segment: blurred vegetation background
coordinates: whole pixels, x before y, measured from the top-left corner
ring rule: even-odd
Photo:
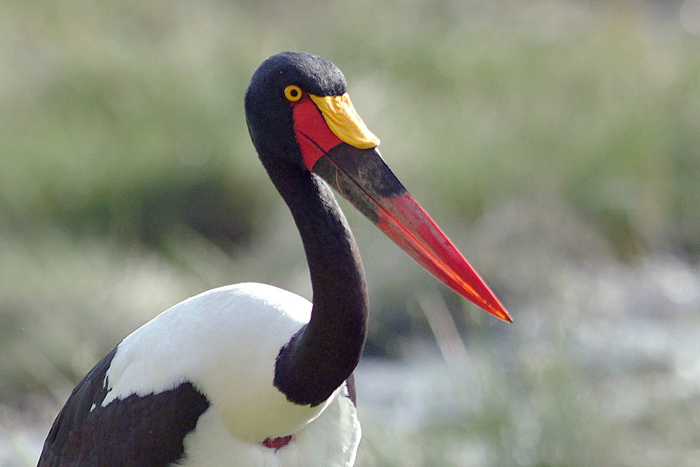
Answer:
[[[330,58],[346,73],[355,107],[382,141],[383,157],[496,291],[516,320],[513,325],[500,324],[439,285],[354,211],[345,210],[363,252],[372,303],[371,336],[357,377],[364,434],[358,466],[458,466],[699,465],[700,449],[700,1],[476,1],[204,1],[127,0],[122,2],[5,0],[0,8],[0,465],[34,466],[48,427],[76,381],[129,332],[178,301],[208,288],[239,281],[263,281],[310,296],[304,256],[292,221],[257,160],[245,126],[242,97],[252,72],[265,57],[283,50],[304,50]]]

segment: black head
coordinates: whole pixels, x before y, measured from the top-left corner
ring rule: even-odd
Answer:
[[[306,53],[285,52],[266,59],[254,73],[245,98],[246,117],[253,142],[273,182],[293,211],[310,199],[325,196],[315,179],[323,179],[349,201],[429,272],[458,293],[500,319],[511,321],[509,314],[488,287],[444,234],[410,195],[382,159],[378,150],[379,140],[366,126],[355,110],[346,91],[346,81],[340,70],[326,59]]]
[[[282,52],[267,59],[259,66],[253,75],[245,97],[245,108],[248,127],[254,145],[262,161],[271,157],[283,158],[301,164],[302,159],[301,150],[295,136],[292,106],[285,96],[285,88],[290,85],[299,86],[303,92],[320,96],[341,95],[346,92],[347,87],[344,75],[333,63],[321,57],[302,52]]]

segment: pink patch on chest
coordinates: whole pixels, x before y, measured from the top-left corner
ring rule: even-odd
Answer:
[[[275,438],[269,438],[265,439],[262,443],[265,447],[277,450],[286,445],[291,441],[292,437],[291,435]]]

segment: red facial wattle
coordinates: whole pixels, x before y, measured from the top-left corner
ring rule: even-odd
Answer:
[[[307,97],[293,105],[293,113],[295,136],[301,148],[304,164],[311,171],[318,160],[334,147],[343,142],[330,129],[325,121],[321,112],[311,99]]]

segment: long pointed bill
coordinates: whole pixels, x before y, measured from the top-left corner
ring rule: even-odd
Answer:
[[[315,97],[300,102],[294,109],[295,130],[306,166],[325,180],[367,217],[424,268],[453,290],[493,315],[507,322],[513,321],[503,306],[476,272],[442,231],[407,191],[382,159],[376,146],[380,142],[364,125],[347,98],[343,96]]]

